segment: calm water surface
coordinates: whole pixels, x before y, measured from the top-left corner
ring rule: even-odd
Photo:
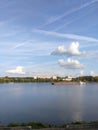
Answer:
[[[56,86],[52,85],[49,83],[3,83],[5,84],[0,84],[0,120],[2,124],[7,124],[11,122],[21,122],[38,121],[46,123],[57,124],[62,124],[66,122],[79,121],[89,121],[98,120],[98,85],[97,83],[93,83],[85,85],[78,85],[70,86],[72,85],[66,86]]]

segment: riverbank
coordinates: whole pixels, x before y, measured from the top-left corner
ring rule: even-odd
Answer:
[[[81,121],[83,122],[79,122],[65,123],[65,124],[60,126],[45,124],[39,122],[35,122],[23,123],[11,123],[6,126],[0,126],[0,130],[35,130],[33,129],[38,130],[36,129],[45,130],[90,130],[88,129],[93,130],[94,130],[98,129],[98,121],[91,122],[87,122]]]
[[[87,128],[49,128],[39,129],[42,130],[98,130],[98,127],[91,127]],[[13,127],[15,128],[11,127],[1,127],[0,130],[40,130],[38,129],[34,129],[27,127]]]

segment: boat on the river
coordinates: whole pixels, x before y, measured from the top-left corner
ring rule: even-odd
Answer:
[[[81,82],[83,81],[78,82],[72,81],[62,81],[58,82],[52,82],[52,85],[83,85],[87,83],[85,82]]]

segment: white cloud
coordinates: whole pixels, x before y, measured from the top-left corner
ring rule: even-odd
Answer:
[[[64,46],[59,46],[56,50],[51,53],[53,55],[65,55],[66,54],[72,56],[81,56],[85,55],[85,52],[80,52],[79,49],[79,42],[72,42],[68,48],[64,48]]]
[[[92,37],[88,37],[74,34],[65,34],[52,31],[47,31],[38,29],[35,29],[31,31],[33,32],[40,33],[46,35],[51,35],[57,37],[66,38],[75,40],[79,40],[91,42],[98,42],[98,39]]]
[[[25,71],[23,71],[23,67],[22,66],[18,66],[14,69],[13,69],[6,71],[7,73],[16,74],[25,74]]]
[[[58,46],[58,48],[50,54],[54,55],[62,55],[66,54],[67,51],[63,45],[62,46]]]
[[[83,53],[78,50],[79,46],[79,43],[78,42],[73,42],[69,47],[68,49],[68,53],[74,55],[81,55]]]
[[[79,69],[84,68],[84,65],[82,64],[77,60],[74,60],[69,58],[67,59],[69,60],[65,61],[62,59],[61,58],[58,62],[60,66],[65,68],[68,69]]]
[[[90,76],[95,76],[95,73],[92,69],[90,72]]]

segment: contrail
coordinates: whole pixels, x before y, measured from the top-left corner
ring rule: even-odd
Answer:
[[[15,46],[10,49],[14,49],[27,45],[27,44],[32,42],[34,40],[25,40],[24,42],[16,44]]]
[[[89,14],[90,13],[86,13],[81,16],[77,17],[66,23],[60,26],[55,29],[51,30],[53,31],[57,31],[70,24],[80,19],[80,18],[85,16]]]
[[[36,29],[31,32],[34,32],[46,35],[50,35],[58,37],[72,39],[77,40],[81,40],[91,42],[98,42],[98,39],[92,37],[88,37],[79,35],[71,34],[65,34],[51,31],[48,31]]]
[[[42,25],[43,28],[45,26],[53,23],[60,20],[66,16],[67,16],[82,9],[87,7],[94,3],[98,2],[98,0],[93,0],[91,1],[86,3],[78,7],[73,9],[74,10],[70,10],[69,12],[64,13],[64,14],[57,17],[53,19],[48,21],[46,24]]]

